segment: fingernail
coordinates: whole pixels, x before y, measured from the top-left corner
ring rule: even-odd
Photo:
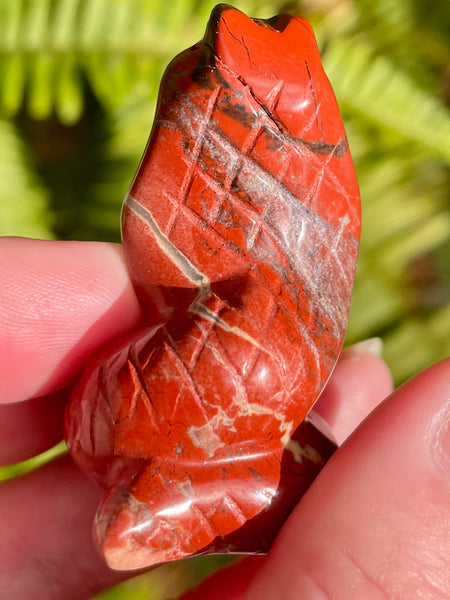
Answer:
[[[344,349],[343,354],[344,356],[351,357],[359,356],[365,354],[373,354],[379,357],[381,357],[383,345],[382,339],[378,337],[374,337],[362,341],[358,343],[348,347]]]
[[[434,416],[431,422],[428,435],[431,451],[432,458],[437,468],[446,479],[450,482],[450,399]]]

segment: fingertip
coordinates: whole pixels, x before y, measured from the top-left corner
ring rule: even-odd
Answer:
[[[450,575],[446,568],[450,555],[450,471],[447,464],[443,472],[433,453],[440,443],[443,423],[447,434],[449,425],[450,359],[435,365],[403,385],[378,406],[330,460],[289,518],[277,538],[264,568],[252,579],[245,600],[270,600],[274,597],[296,598],[299,588],[306,599],[334,595],[344,598],[401,597],[447,597],[450,592]]]
[[[0,274],[3,284],[0,288],[0,349],[3,358],[0,364],[0,402],[9,403],[51,393],[67,384],[89,353],[97,347],[137,325],[141,318],[141,311],[130,280],[120,245],[92,242],[60,242],[14,238],[1,238],[0,251],[3,258]]]
[[[70,600],[91,598],[105,589],[129,577],[130,573],[120,573],[109,570],[96,550],[92,540],[92,523],[102,491],[86,478],[72,462],[68,456],[63,456],[19,478],[14,478],[3,483],[0,489],[0,513],[6,517],[2,521],[0,541],[0,589],[9,592],[2,597],[31,599],[58,598]]]
[[[373,345],[363,343],[366,345],[359,344],[344,350],[329,381],[314,408],[314,412],[324,419],[332,431],[338,444],[342,443],[371,411],[385,398],[392,392],[393,388],[392,376],[387,365],[379,355],[379,344]]]

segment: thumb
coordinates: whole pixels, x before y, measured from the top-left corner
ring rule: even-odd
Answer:
[[[244,600],[317,600],[326,598],[347,599],[450,599],[450,447],[450,359],[435,365],[401,387],[376,409],[336,453],[291,515],[276,540],[273,549],[247,589]]]

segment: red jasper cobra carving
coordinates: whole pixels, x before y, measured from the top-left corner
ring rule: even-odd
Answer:
[[[103,349],[91,359],[74,391],[66,417],[66,436],[72,456],[84,471],[108,490],[96,516],[96,540],[108,564],[114,569],[134,569],[205,552],[259,552],[267,550],[278,528],[335,447],[304,419],[329,378],[343,343],[357,257],[360,220],[358,188],[337,104],[321,65],[311,26],[303,19],[282,15],[269,20],[252,20],[227,4],[214,8],[204,40],[176,57],[168,67],[162,83],[155,122],[147,149],[122,210],[123,241],[130,273],[146,315],[145,327]]]

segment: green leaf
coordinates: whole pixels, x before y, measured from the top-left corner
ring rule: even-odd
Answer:
[[[46,192],[32,172],[30,166],[28,153],[17,133],[15,128],[10,122],[0,119],[0,236],[12,235],[48,239],[53,237],[50,227],[51,219],[48,208],[48,197]]]
[[[424,147],[429,152],[450,163],[450,113],[438,100],[427,94],[404,73],[395,67],[387,57],[375,56],[373,49],[365,42],[354,39],[341,38],[332,41],[324,57],[324,67],[333,85],[340,103],[375,121],[378,125],[391,129],[404,139],[408,139]]]
[[[74,55],[65,55],[59,63],[58,84],[56,88],[55,107],[57,113],[62,123],[69,125],[78,121],[82,114],[83,108],[83,97],[78,67]]]
[[[51,114],[53,107],[53,96],[54,89],[53,82],[55,75],[55,61],[47,54],[42,53],[30,58],[30,68],[31,76],[29,82],[28,109],[32,117],[38,119],[45,119]]]
[[[1,61],[2,84],[0,89],[1,93],[1,98],[0,102],[4,112],[8,115],[14,114],[20,109],[23,99],[26,75],[25,60],[22,55],[14,55],[8,59],[2,58]]]

